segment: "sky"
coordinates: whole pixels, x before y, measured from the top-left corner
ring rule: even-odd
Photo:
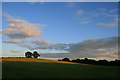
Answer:
[[[61,58],[65,57],[74,58],[83,58],[85,57],[99,59],[115,59],[119,56],[117,55],[118,51],[118,47],[117,49],[118,41],[118,11],[118,7],[117,2],[3,2],[2,5],[2,29],[0,26],[0,34],[2,31],[2,48],[3,50],[2,55],[5,56],[24,56],[25,51],[32,51],[32,52],[36,50],[40,53],[42,57],[47,58]]]

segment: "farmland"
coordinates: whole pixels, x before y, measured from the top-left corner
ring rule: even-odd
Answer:
[[[2,73],[3,78],[112,78],[114,79],[119,77],[119,67],[115,66],[106,66],[94,65],[82,64],[78,64],[70,62],[59,61],[46,59],[38,59],[28,58],[30,59],[22,58],[5,58],[2,60],[2,64],[3,74]]]

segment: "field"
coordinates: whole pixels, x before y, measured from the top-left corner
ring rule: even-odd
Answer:
[[[119,77],[119,68],[115,66],[103,66],[93,65],[83,64],[79,64],[68,62],[59,61],[44,59],[34,59],[18,58],[6,58],[2,60],[3,62],[3,68],[2,66],[3,70],[3,78],[114,78],[114,79]]]

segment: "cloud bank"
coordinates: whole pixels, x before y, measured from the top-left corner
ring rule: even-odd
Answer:
[[[71,46],[69,50],[70,50],[70,53],[77,55],[75,56],[86,57],[92,57],[90,58],[94,57],[92,58],[97,57],[106,57],[117,58],[118,56],[117,57],[118,53],[118,44],[119,46],[118,42],[118,38],[120,38],[120,37],[108,37],[110,38],[95,39],[87,40],[80,43],[75,44]]]
[[[38,49],[38,50],[42,49],[47,50],[45,49],[50,50],[57,50],[66,51],[68,52],[63,54],[62,52],[61,54],[59,53],[49,54],[51,53],[42,54],[45,58],[45,56],[48,57],[46,56],[57,58],[67,57],[74,58],[83,58],[87,57],[92,58],[106,58],[117,59],[118,57],[118,46],[119,44],[118,43],[118,39],[120,39],[120,37],[118,36],[114,37],[112,37],[97,39],[86,40],[82,42],[74,44],[65,44],[59,43],[55,44],[51,43],[47,40],[29,40],[25,41],[25,40],[19,42],[17,41],[2,41],[6,43],[8,43],[6,42],[16,44],[23,47],[26,47],[27,49],[34,50]]]

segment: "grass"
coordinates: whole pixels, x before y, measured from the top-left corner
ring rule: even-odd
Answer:
[[[25,61],[16,61],[18,60],[14,61],[6,60],[4,58],[3,63],[3,78],[119,78],[119,68],[114,66],[105,66],[91,65],[77,64],[67,63],[67,64],[63,62],[62,64],[62,62],[54,61],[53,62],[50,60],[47,62],[43,62],[44,60],[43,58],[40,62],[40,59],[39,62]]]

